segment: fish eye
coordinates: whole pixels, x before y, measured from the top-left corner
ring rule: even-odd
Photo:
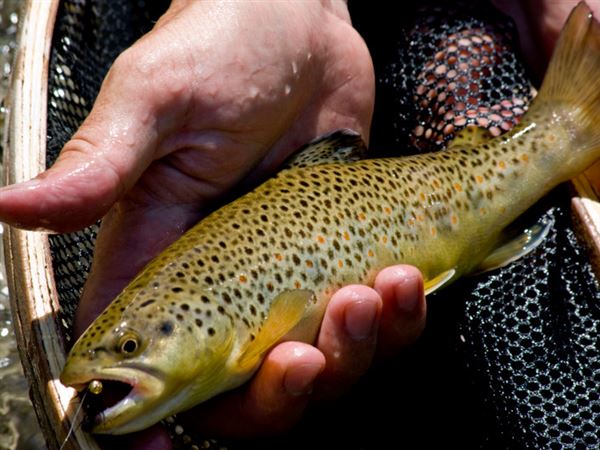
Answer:
[[[132,339],[128,339],[121,344],[121,349],[123,353],[134,353],[136,350],[138,345],[136,340]]]
[[[136,353],[140,347],[140,342],[138,336],[130,332],[127,332],[120,336],[117,347],[120,352],[125,355],[132,355]]]

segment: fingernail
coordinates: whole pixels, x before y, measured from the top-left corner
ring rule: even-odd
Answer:
[[[398,286],[395,291],[396,293],[396,305],[399,310],[406,313],[413,314],[417,311],[423,292],[423,287],[421,282],[413,278],[407,278],[403,283],[402,287]]]
[[[293,396],[297,396],[308,395],[312,393],[314,381],[324,368],[324,366],[320,364],[303,364],[305,365],[296,366],[291,370],[286,371],[283,384],[287,393]]]
[[[360,300],[350,303],[345,309],[345,326],[348,333],[353,340],[358,341],[362,341],[367,339],[373,334],[377,312],[377,306],[376,302],[367,300]]]

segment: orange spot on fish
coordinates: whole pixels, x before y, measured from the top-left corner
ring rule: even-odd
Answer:
[[[458,223],[458,217],[456,215],[452,215],[451,218],[451,222],[454,226],[455,225]]]
[[[415,225],[415,220],[411,218],[411,220],[410,218],[407,222],[408,225],[412,227],[413,226]]]
[[[301,287],[301,283],[299,281],[295,281],[295,283],[294,284],[296,289],[300,289]]]
[[[424,201],[426,200],[426,196],[425,194],[421,192],[420,194],[420,198],[423,202]]]
[[[382,241],[385,245],[388,241],[388,237],[384,235],[383,237],[382,235]]]
[[[317,235],[317,240],[319,244],[324,244],[326,240],[324,239],[326,238],[320,235],[318,237]]]
[[[372,250],[368,250],[368,255],[369,257],[373,257],[374,256],[374,252]]]
[[[417,220],[421,222],[423,222],[425,219],[426,218],[422,215],[417,215]]]
[[[343,238],[347,241],[351,240],[350,239],[350,236],[348,232],[346,230],[343,234]]]
[[[479,209],[479,211],[481,215],[485,215],[487,212],[486,208],[483,208],[483,207]]]
[[[365,221],[366,219],[366,215],[364,213],[360,212],[358,215],[358,219],[361,221]]]
[[[308,268],[312,268],[313,266],[313,262],[309,260],[307,260],[306,263],[306,265]]]
[[[484,182],[484,178],[482,176],[478,175],[475,178],[477,183],[480,184],[482,184]]]
[[[239,277],[239,281],[242,283],[246,283],[247,281],[247,277],[244,275],[240,275]]]
[[[526,163],[529,162],[529,156],[526,154],[522,154],[520,158],[522,161]]]
[[[283,260],[283,256],[281,254],[277,253],[276,255],[275,253],[275,257],[277,261],[281,261]]]
[[[439,188],[441,184],[439,180],[438,179],[434,179],[432,183],[435,188]]]
[[[384,212],[388,215],[390,215],[392,211],[391,208],[387,207],[384,207]]]
[[[458,192],[462,192],[463,188],[462,190],[462,185],[459,183],[455,183],[454,185],[454,189]]]
[[[340,260],[342,259],[338,260],[338,267],[341,268],[342,268],[344,264],[342,260]]]
[[[431,227],[431,230],[430,230],[432,237],[435,237],[437,233],[437,229],[435,227]]]
[[[506,163],[503,161],[499,161],[498,163],[498,167],[503,170],[506,168]]]

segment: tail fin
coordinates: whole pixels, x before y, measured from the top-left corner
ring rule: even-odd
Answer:
[[[592,15],[590,8],[582,1],[571,13],[568,20],[561,33],[539,92],[538,97],[546,101],[563,103],[569,106],[575,114],[574,120],[583,132],[584,137],[580,142],[587,148],[600,148],[600,24]]]

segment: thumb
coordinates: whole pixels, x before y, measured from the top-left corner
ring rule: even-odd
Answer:
[[[126,65],[121,57],[115,63],[105,80],[92,110],[80,128],[62,150],[56,162],[52,167],[31,180],[0,189],[0,220],[21,228],[49,230],[63,232],[79,229],[94,222],[103,216],[108,210],[136,181],[151,162],[157,139],[154,105],[149,104],[153,96],[147,95],[148,85],[132,83]]]

